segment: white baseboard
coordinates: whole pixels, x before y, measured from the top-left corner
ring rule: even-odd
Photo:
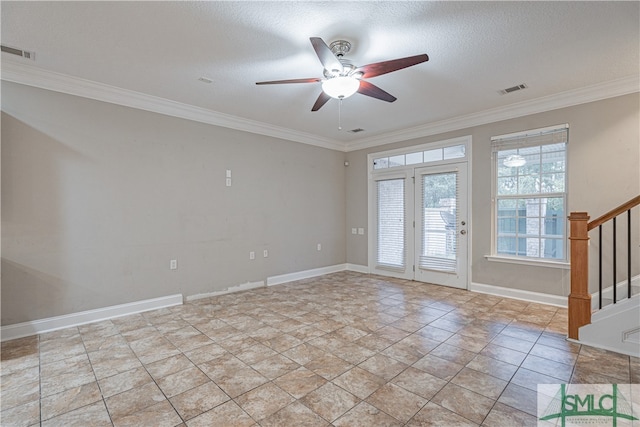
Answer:
[[[183,300],[182,293],[168,296],[134,302],[53,317],[4,326],[0,327],[0,341],[4,341],[53,331],[128,315],[182,304]]]
[[[346,270],[365,274],[369,274],[369,267],[365,265],[352,264],[348,263],[346,265]]]
[[[267,286],[272,286],[305,279],[347,270],[347,264],[340,264],[336,265],[324,267],[303,271],[285,274],[267,278]]]
[[[503,297],[521,300],[566,308],[568,298],[563,296],[548,294],[516,289],[502,287],[471,282],[469,289],[471,291],[493,295]]]
[[[183,304],[183,298],[182,293],[168,296],[134,302],[91,310],[4,326],[0,327],[0,341],[5,341],[91,323],[143,312]],[[347,270],[364,273],[368,273],[368,267],[354,264],[346,264],[346,263],[303,271],[270,277],[266,281],[250,282],[228,288],[224,290],[207,293],[192,295],[184,297],[184,301],[192,301],[266,286],[270,286]]]
[[[183,299],[182,293],[168,296],[129,303],[86,311],[4,326],[0,327],[0,341],[4,341],[53,331],[128,315],[183,304]],[[476,283],[471,283],[469,289],[471,291],[562,307],[567,307],[567,298],[562,296],[540,293]],[[369,273],[368,266],[347,263],[269,277],[266,282],[267,286],[272,286],[347,270],[365,274]],[[190,301],[257,288],[265,286],[265,281],[259,281],[238,285],[219,291],[188,296],[184,298],[185,301]]]
[[[253,289],[262,287],[266,286],[264,281],[260,281],[258,282],[250,282],[243,284],[235,286],[230,287],[223,290],[187,296],[185,297],[185,301],[190,301],[202,299],[231,293]]]

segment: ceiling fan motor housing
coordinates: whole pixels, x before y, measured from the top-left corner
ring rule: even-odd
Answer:
[[[357,77],[353,72],[356,68],[356,66],[352,64],[348,61],[340,57],[339,60],[343,66],[343,70],[341,72],[336,70],[330,70],[324,69],[323,75],[327,78],[331,78],[341,76],[352,76],[357,78],[361,77],[361,73]]]
[[[330,50],[339,58],[343,57],[346,54],[351,50],[351,45],[352,44],[347,41],[343,40],[336,40],[329,45]]]

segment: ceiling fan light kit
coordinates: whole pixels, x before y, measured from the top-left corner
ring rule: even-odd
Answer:
[[[358,67],[353,65],[343,58],[351,49],[351,44],[344,40],[337,40],[328,45],[320,38],[311,36],[310,41],[324,69],[324,78],[307,78],[257,82],[257,85],[298,83],[311,83],[322,82],[322,91],[313,106],[311,111],[317,111],[332,98],[341,100],[349,97],[356,93],[371,97],[388,102],[394,102],[397,98],[364,79],[375,77],[428,61],[428,55],[424,54],[370,64]]]
[[[360,86],[360,81],[356,78],[349,76],[339,76],[322,81],[322,90],[328,95],[333,98],[340,99],[348,98],[357,92]]]

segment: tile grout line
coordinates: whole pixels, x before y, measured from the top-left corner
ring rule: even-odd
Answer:
[[[157,334],[169,343],[177,353],[145,364],[134,350],[132,343],[146,338],[131,339],[124,336],[118,324],[110,323],[118,332],[117,336],[121,339],[151,380],[160,391],[180,420],[185,423],[227,402],[220,403],[200,414],[185,420],[156,379],[149,371],[149,365],[173,357],[182,356],[213,384],[217,387],[252,420],[258,425],[293,403],[300,403],[316,415],[326,420],[323,416],[317,413],[310,407],[305,405],[301,398],[297,398],[287,390],[281,389],[275,381],[279,378],[311,363],[316,357],[304,364],[299,363],[285,354],[289,351],[304,344],[344,361],[349,366],[345,371],[334,376],[329,380],[321,376],[326,384],[330,383],[342,390],[353,395],[350,391],[333,381],[357,367],[371,373],[361,365],[375,356],[382,356],[403,364],[404,368],[364,398],[356,397],[356,403],[330,423],[335,422],[348,414],[363,403],[370,404],[367,400],[383,386],[394,385],[423,399],[421,395],[393,382],[397,378],[409,368],[413,368],[416,363],[429,355],[447,362],[455,363],[463,367],[447,380],[434,376],[445,382],[443,386],[432,394],[407,421],[401,421],[382,409],[375,407],[378,411],[399,421],[403,425],[407,425],[431,402],[444,410],[475,423],[467,417],[433,402],[433,398],[447,386],[451,384],[494,401],[479,424],[484,423],[496,408],[498,402],[505,394],[511,384],[529,391],[536,391],[512,382],[518,372],[530,371],[535,374],[555,378],[556,373],[548,374],[548,369],[554,370],[554,365],[571,367],[566,383],[571,383],[581,362],[581,356],[588,358],[593,352],[585,353],[585,347],[580,345],[576,353],[559,348],[555,343],[559,336],[556,317],[561,321],[562,315],[558,309],[554,310],[542,324],[537,324],[530,320],[520,320],[520,316],[531,320],[533,318],[526,313],[529,308],[536,309],[530,304],[522,307],[512,314],[503,314],[509,317],[508,323],[497,322],[500,327],[498,332],[491,332],[487,341],[482,341],[483,346],[477,350],[469,350],[459,341],[449,341],[455,336],[473,339],[473,328],[482,335],[482,329],[488,327],[491,321],[485,313],[489,313],[500,304],[509,299],[501,298],[490,304],[479,304],[472,308],[487,307],[480,311],[480,316],[464,313],[467,303],[476,297],[467,299],[456,298],[459,294],[454,292],[434,295],[435,299],[426,304],[412,302],[414,297],[421,298],[412,283],[400,283],[382,279],[386,288],[348,281],[349,276],[337,276],[337,278],[313,284],[314,288],[307,287],[308,283],[303,283],[283,289],[287,292],[294,292],[292,298],[295,304],[289,304],[280,295],[264,292],[248,292],[242,296],[250,298],[245,302],[238,298],[212,298],[201,311],[198,304],[193,304],[189,310],[169,310],[171,314],[154,316],[142,316],[146,325],[136,329],[152,326]],[[203,362],[198,364],[177,345],[182,339],[179,334],[171,334],[189,327],[208,338],[208,342],[185,351],[194,351],[201,347],[212,344],[220,347],[223,351],[249,368],[257,375],[265,378],[267,382],[243,391],[233,398],[211,377],[201,367]],[[294,400],[258,421],[240,404],[238,398],[267,384],[277,387]],[[363,290],[373,293],[378,292],[378,296],[372,298],[368,292],[360,302],[366,307],[370,304],[378,305],[374,309],[380,314],[389,315],[382,321],[378,320],[375,327],[361,331],[366,334],[361,336],[353,330],[359,322],[369,322],[365,310],[346,316],[342,308],[334,309],[335,302],[348,301]],[[457,354],[450,359],[440,357],[442,352],[432,354],[440,349],[447,350],[448,346],[473,354],[473,360],[480,356],[516,367],[508,380],[495,376],[495,373],[487,373],[468,366],[472,362],[466,360],[464,353]],[[473,390],[464,385],[452,382],[465,369],[505,382],[505,386],[495,399]],[[272,353],[254,361],[252,357],[240,359],[236,356],[245,351],[240,348],[234,350],[220,344],[236,337],[245,336],[257,345],[267,348]],[[420,337],[438,344],[424,353],[417,351],[420,357],[407,353],[406,358],[393,347],[409,337]],[[280,373],[267,376],[257,369],[256,364],[277,356],[296,364],[296,369],[285,370]],[[105,396],[93,362],[87,350],[87,341],[89,333],[76,328],[76,334],[80,338],[102,401],[111,424],[115,425],[111,413],[108,409]],[[219,320],[234,331],[232,334],[227,333],[223,339],[205,333],[204,324],[197,321],[199,315],[201,319]],[[39,418],[42,423],[43,407],[43,354],[41,350],[43,335],[37,335],[38,364]],[[364,360],[354,363],[349,362],[336,354],[342,342],[362,348]],[[271,328],[279,331],[275,338],[266,338],[265,334],[254,337],[248,334],[247,326],[253,321],[263,324],[259,328]],[[416,321],[414,316],[421,310],[431,309],[445,312],[435,318],[427,321]],[[525,352],[504,345],[507,341],[496,342],[500,336],[505,340],[517,340],[531,344]],[[299,341],[292,346],[282,341],[283,347],[272,347],[270,340],[290,335]],[[351,286],[351,290],[347,292],[338,292],[334,297],[327,300],[317,301],[317,299],[327,292],[331,294],[338,285]],[[368,336],[376,336],[384,346],[380,347],[371,342],[373,349],[360,344],[358,340]],[[295,324],[283,324],[290,321],[299,322],[315,310],[324,313],[321,317],[309,322],[302,322],[292,329]],[[316,328],[321,335],[310,334],[298,339],[294,332],[304,328]],[[419,332],[429,327],[432,331],[438,330],[450,335],[442,340],[444,335],[432,338]],[[310,343],[322,337],[329,343],[334,342],[339,347],[322,348]],[[632,378],[632,359],[628,358],[624,361],[622,374]],[[159,328],[163,325],[178,319],[186,326],[176,325],[176,329]],[[260,310],[256,307],[245,313],[243,310],[257,303],[261,300],[269,306]],[[521,353],[524,357],[517,364],[513,364],[509,352]],[[518,335],[518,331],[536,333],[536,339],[532,341]],[[528,359],[534,361],[540,359],[544,364],[540,367],[523,366]],[[456,313],[464,321],[460,322],[461,327],[456,326],[455,320],[445,317]],[[489,347],[503,349],[506,353],[483,353]],[[220,311],[207,309],[213,303],[225,305]],[[539,353],[547,347],[554,357],[546,357]],[[530,414],[514,406],[504,403],[502,404],[526,415]],[[117,370],[101,380],[124,373]],[[411,328],[414,321],[421,327],[413,331],[405,328]],[[565,354],[573,360],[572,364],[565,363]],[[182,390],[176,396],[194,389],[198,386]],[[470,326],[469,336],[463,334],[466,326]],[[406,303],[401,296],[405,293],[409,294]],[[51,418],[53,419],[71,411],[66,411]],[[74,409],[74,411],[93,404],[91,403]],[[264,320],[262,316],[271,316],[269,321]],[[190,368],[186,368],[168,375],[176,374]],[[237,319],[232,323],[227,323],[227,319]],[[277,320],[279,316],[287,317],[285,320]],[[50,340],[65,338],[51,336]],[[61,361],[76,356],[62,357]],[[360,355],[356,357],[350,360],[360,360]],[[223,356],[219,355],[210,360],[215,360]],[[387,293],[379,290],[389,288]],[[432,324],[444,320],[436,326]],[[114,396],[127,391],[117,392]],[[333,323],[321,323],[331,320]],[[316,291],[321,286],[327,287]],[[403,309],[405,303],[410,305]],[[375,301],[386,301],[381,304]],[[603,353],[603,357],[607,357],[607,353]],[[316,327],[320,322],[322,327]],[[566,382],[558,378],[559,382]],[[377,372],[371,374],[378,376]]]

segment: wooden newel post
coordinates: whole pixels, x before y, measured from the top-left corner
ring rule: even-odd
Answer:
[[[568,218],[570,223],[570,246],[571,268],[570,273],[571,291],[568,300],[568,337],[574,339],[578,340],[578,331],[580,327],[591,323],[591,296],[588,289],[588,243],[589,239],[588,232],[588,227],[589,215],[585,212],[572,212]]]

